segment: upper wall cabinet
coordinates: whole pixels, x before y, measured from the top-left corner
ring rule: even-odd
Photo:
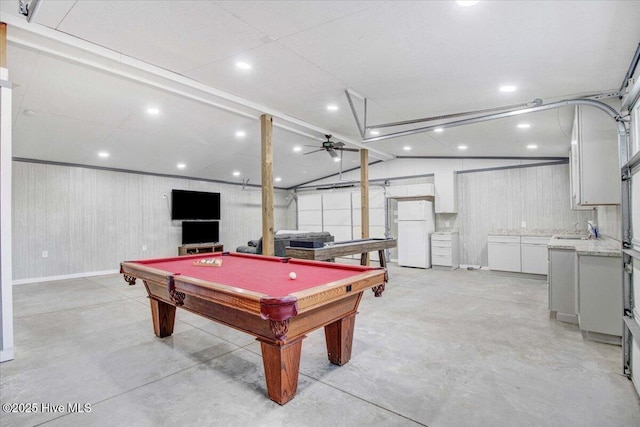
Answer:
[[[435,197],[435,213],[457,213],[456,181],[456,173],[452,170],[447,170],[445,171],[436,171],[434,175]]]
[[[576,209],[587,206],[610,205],[620,204],[620,169],[617,133],[615,124],[607,114],[594,107],[586,106],[576,106],[572,134],[570,157],[571,189],[572,208]]]

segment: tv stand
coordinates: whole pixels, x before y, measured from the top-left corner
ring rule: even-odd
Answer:
[[[223,244],[215,242],[208,243],[188,244],[177,247],[179,256],[193,254],[204,253],[223,252]]]

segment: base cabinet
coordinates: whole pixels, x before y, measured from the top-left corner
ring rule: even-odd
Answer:
[[[549,293],[549,309],[551,313],[557,320],[574,323],[578,323],[577,278],[577,258],[575,250],[557,249],[549,249],[548,279],[549,283],[548,291]]]
[[[521,239],[521,260],[522,272],[525,273],[547,275],[548,271],[548,253],[547,244],[551,236],[536,237],[522,236]]]
[[[490,270],[506,271],[511,272],[521,272],[521,259],[520,236],[508,236],[488,235],[488,266]]]
[[[458,233],[454,233],[436,232],[431,235],[431,250],[432,266],[443,266],[455,269],[459,267],[458,254]]]
[[[579,275],[579,319],[580,329],[584,331],[615,336],[622,336],[623,325],[621,257],[614,257],[578,255]]]

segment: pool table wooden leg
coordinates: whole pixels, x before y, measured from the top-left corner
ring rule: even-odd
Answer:
[[[331,363],[341,366],[345,364],[350,360],[352,348],[355,320],[356,313],[353,314],[325,326],[325,336],[326,340],[328,357]]]
[[[155,335],[161,338],[169,336],[173,333],[174,325],[175,321],[176,307],[172,305],[150,297],[150,302],[154,331]]]
[[[297,389],[302,339],[306,336],[302,336],[282,345],[278,345],[273,343],[260,340],[266,381],[267,385],[268,396],[278,404],[283,405],[295,396]]]

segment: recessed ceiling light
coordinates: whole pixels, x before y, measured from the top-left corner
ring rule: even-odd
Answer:
[[[236,137],[241,138],[246,136],[246,132],[241,130],[239,132],[238,130],[235,134]]]
[[[334,160],[334,162],[340,162],[341,158],[342,157],[335,157]]]
[[[376,130],[372,130],[371,129],[370,134],[376,136],[374,135],[379,135],[380,133],[380,131]]]
[[[241,69],[243,70],[247,70],[251,69],[251,65],[249,63],[241,61],[237,62],[236,61],[236,66]]]
[[[281,182],[282,180],[282,178],[280,177],[275,177],[275,182]]]
[[[499,88],[500,92],[512,92],[516,91],[517,87],[513,85],[504,85]]]
[[[517,125],[518,128],[523,129],[527,129],[531,127],[532,126],[528,123],[521,123]]]
[[[466,145],[459,145],[458,148],[460,150],[467,150],[468,146]]]
[[[455,2],[460,6],[464,7],[468,7],[473,6],[479,2],[479,0],[459,0]]]
[[[151,107],[147,109],[147,113],[150,115],[158,115],[160,112],[159,108],[155,107]]]
[[[445,130],[442,128],[436,128],[435,127],[434,132],[441,133]]]
[[[538,145],[536,144],[528,144],[527,147],[527,149],[533,150],[538,148]]]
[[[111,155],[107,152],[105,151],[100,151],[98,154],[99,157],[103,158],[107,158]]]
[[[298,152],[302,151],[302,147],[300,146],[294,146],[293,149],[294,152]]]
[[[240,176],[240,172],[238,171],[234,171],[233,174],[233,176],[237,177]]]
[[[411,149],[411,147],[409,146],[404,146],[403,149],[405,151],[410,151]]]
[[[328,111],[337,111],[339,109],[337,105],[331,104],[330,105],[326,105],[328,106],[326,107]]]
[[[186,164],[184,163],[178,163],[177,166],[178,169],[184,169],[186,168]]]

